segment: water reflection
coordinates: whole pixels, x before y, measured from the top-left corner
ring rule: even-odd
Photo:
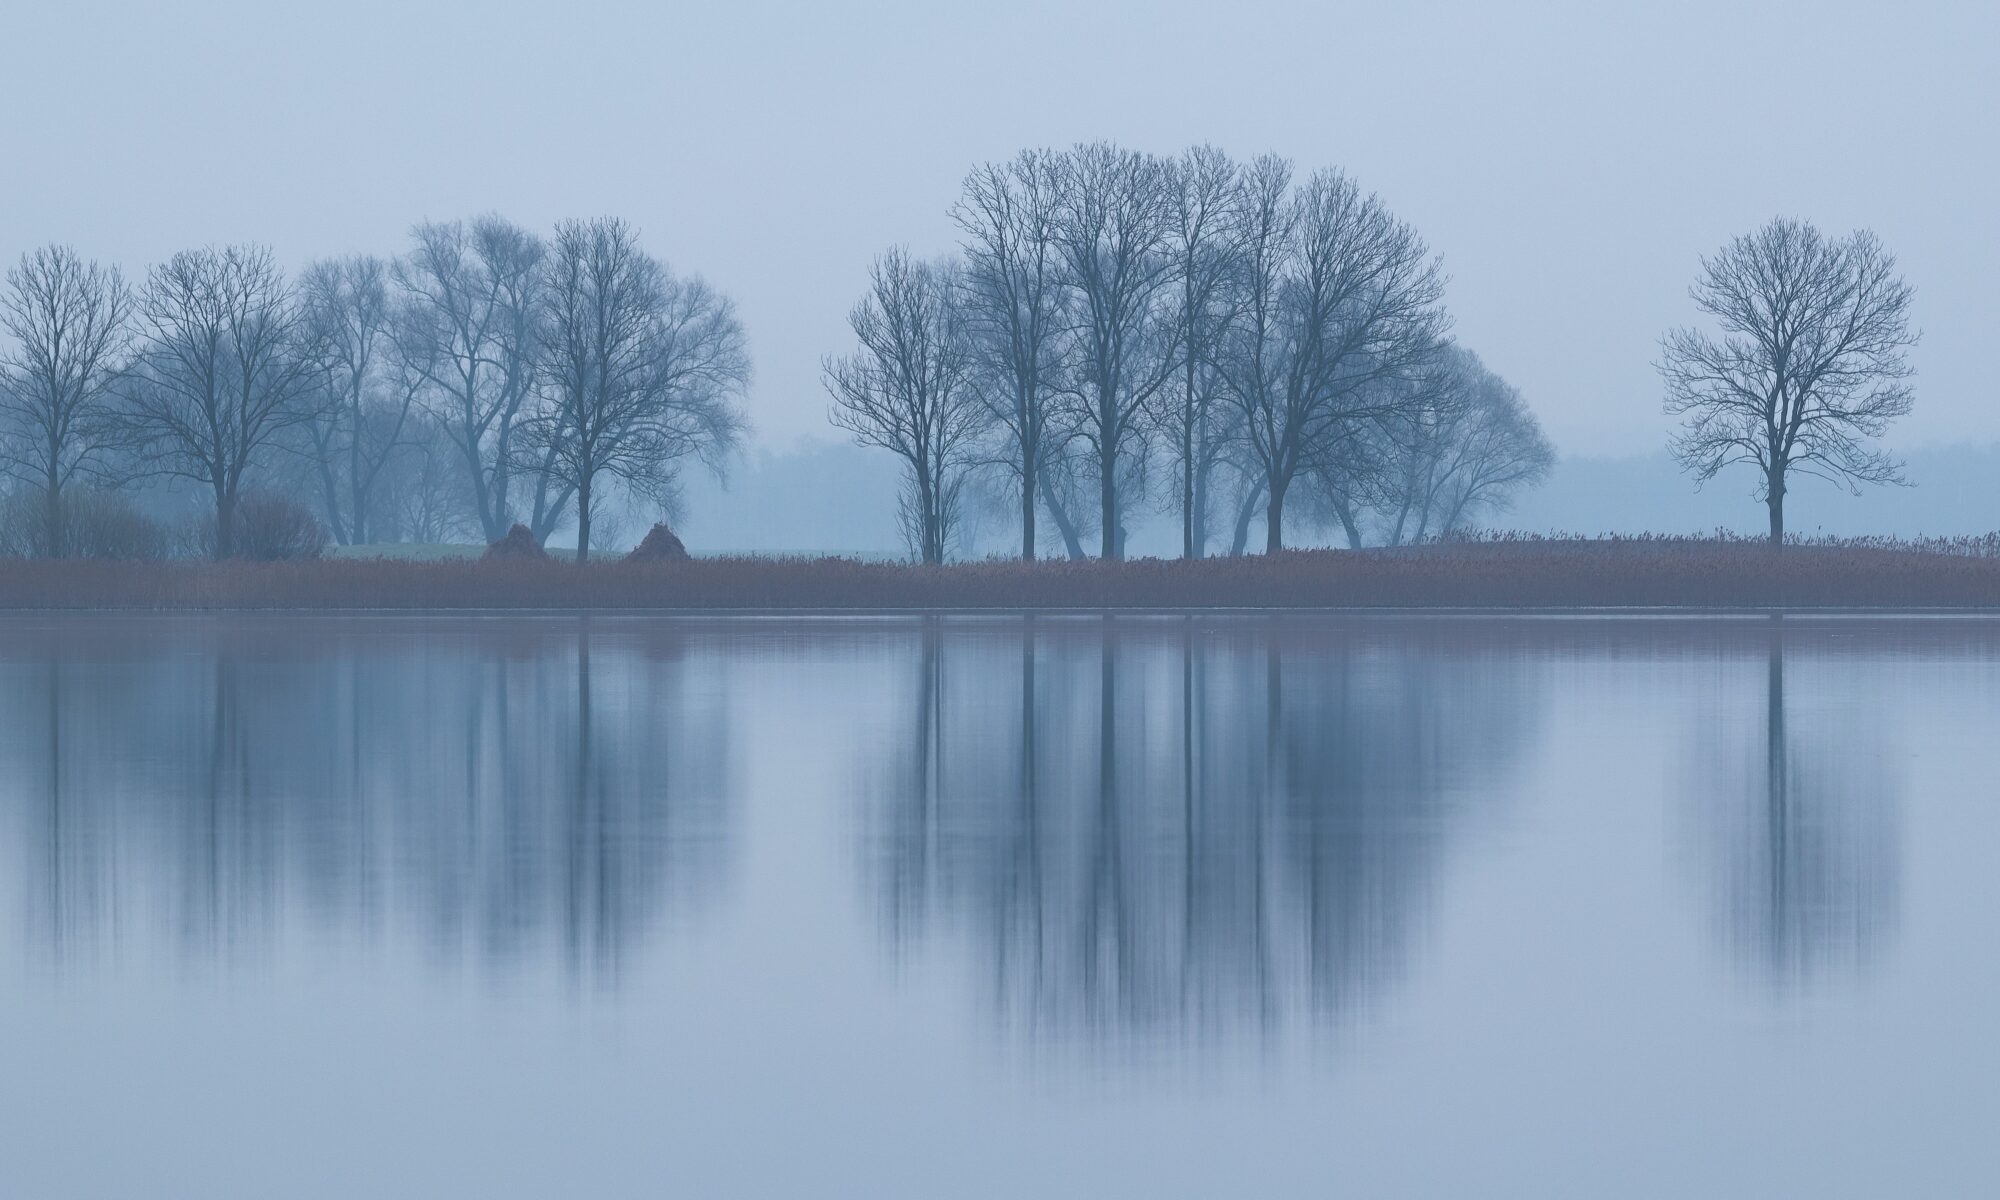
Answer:
[[[1563,814],[1534,829],[1548,870],[1657,857],[1653,789],[1692,825],[1699,888],[1727,952],[1784,981],[1871,959],[1889,942],[1900,888],[1894,728],[1869,699],[1901,664],[1992,664],[2000,627],[1970,623],[1588,622],[1040,616],[1014,619],[716,621],[558,617],[505,619],[13,618],[0,629],[0,857],[36,954],[57,966],[144,950],[196,962],[266,959],[302,929],[355,946],[407,945],[439,963],[611,984],[663,924],[701,915],[746,855],[765,865],[746,901],[802,915],[787,935],[816,945],[880,944],[911,960],[964,959],[1002,1026],[1059,1039],[1246,1038],[1337,1018],[1379,996],[1427,951],[1444,872],[1484,820],[1540,804]],[[1538,921],[1600,898],[1510,876],[1497,898]],[[864,848],[860,914],[831,902],[854,877],[848,826],[859,816]],[[1691,761],[1692,774],[1653,780],[1628,767],[1655,750]]]
[[[690,908],[715,891],[730,827],[724,803],[724,715],[671,628],[607,640],[582,620],[451,634],[392,624],[184,622],[152,636],[98,624],[56,625],[37,638],[40,661],[8,654],[0,671],[0,701],[17,718],[0,742],[0,789],[37,802],[19,807],[32,938],[57,965],[128,941],[169,940],[184,955],[230,960],[269,949],[276,925],[295,917],[331,934],[412,938],[441,961],[472,961],[498,970],[550,956],[574,979],[615,980],[623,955],[660,916]]]
[[[1800,688],[1794,679],[1801,665],[1787,643],[1794,635],[1783,618],[1772,618],[1767,625],[1761,675],[1761,711],[1734,717],[1727,732],[1703,726],[1692,752],[1711,776],[1702,793],[1702,833],[1725,939],[1733,951],[1775,983],[1794,985],[1829,969],[1864,967],[1879,950],[1894,920],[1899,889],[1898,810],[1882,711],[1868,704],[1865,688]]]
[[[1459,827],[1496,793],[1538,720],[1531,659],[1471,652],[1449,639],[1387,637],[1335,623],[1273,626],[1180,619],[1030,620],[1007,632],[927,624],[908,663],[909,745],[890,747],[872,780],[878,811],[873,868],[886,937],[907,951],[937,928],[969,945],[1002,1021],[1035,1034],[1106,1039],[1174,1033],[1200,1038],[1275,1029],[1289,1019],[1334,1017],[1369,998],[1420,941],[1437,874]]]

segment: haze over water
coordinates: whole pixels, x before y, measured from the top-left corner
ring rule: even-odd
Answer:
[[[641,617],[73,617],[0,617],[0,1136],[0,1193],[11,1196],[443,1195],[1262,1196],[1314,1195],[1947,1196],[1979,1194],[1995,1177],[1997,942],[2000,622],[1971,618],[1518,619],[1384,616],[725,619]]]

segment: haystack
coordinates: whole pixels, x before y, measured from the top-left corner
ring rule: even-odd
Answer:
[[[511,527],[503,538],[489,545],[482,557],[487,560],[504,559],[546,559],[548,555],[527,526],[517,523]]]
[[[644,538],[626,558],[626,562],[657,562],[686,560],[690,557],[681,540],[665,523],[656,523]]]

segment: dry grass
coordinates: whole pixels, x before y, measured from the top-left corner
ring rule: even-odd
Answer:
[[[1801,608],[2000,608],[2000,538],[1943,542],[1801,541],[1775,553],[1761,542],[1730,538],[1578,538],[1484,535],[1414,548],[1356,552],[1310,551],[1201,561],[1143,560],[1125,563],[997,561],[930,567],[830,558],[728,558],[645,564],[607,563],[356,560],[261,564],[0,561],[0,608],[165,610],[608,609],[717,610],[1109,609],[1288,607],[1507,608],[1688,607]]]

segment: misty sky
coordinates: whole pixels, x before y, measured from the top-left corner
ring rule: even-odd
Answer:
[[[494,210],[541,230],[563,216],[625,215],[676,268],[702,272],[739,301],[758,369],[748,408],[766,443],[829,436],[819,358],[846,345],[845,318],[872,255],[894,242],[942,252],[955,235],[945,213],[968,166],[1030,146],[1104,137],[1162,153],[1207,140],[1241,156],[1276,149],[1307,168],[1342,164],[1421,230],[1445,260],[1459,336],[1522,389],[1564,454],[1632,453],[1657,449],[1667,428],[1651,363],[1660,331],[1694,316],[1685,294],[1699,255],[1777,213],[1881,233],[1917,289],[1919,401],[1894,444],[2000,438],[1986,358],[2000,323],[2000,166],[1995,163],[2000,4],[1825,4],[1355,4],[1188,2],[1119,5],[400,3],[106,5],[5,0],[0,30],[0,260],[41,242],[64,241],[132,272],[191,244],[261,240],[292,265],[335,252],[399,252],[411,222]]]

